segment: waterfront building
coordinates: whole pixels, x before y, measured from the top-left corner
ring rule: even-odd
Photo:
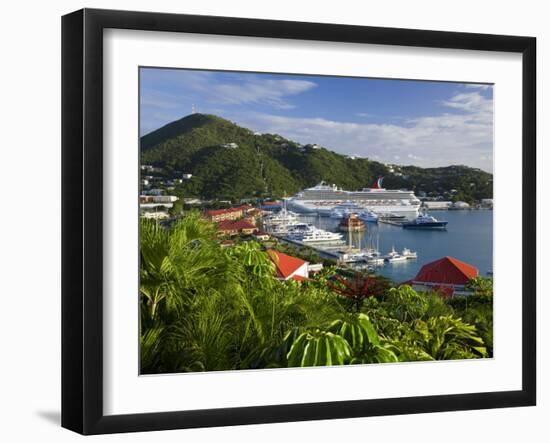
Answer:
[[[448,209],[452,206],[452,202],[450,201],[423,201],[423,206],[429,210],[444,210]]]
[[[441,294],[443,297],[448,298],[459,295],[468,295],[469,293],[465,288],[466,284],[472,279],[479,275],[478,269],[474,266],[452,257],[447,256],[438,260],[425,264],[411,281],[405,282],[418,291],[435,291]]]
[[[469,209],[470,207],[471,206],[467,203],[463,201],[457,201],[453,203],[452,208],[453,209]]]
[[[163,207],[168,209],[173,207],[174,202],[180,199],[176,196],[164,195],[139,195],[139,205],[141,210],[154,210],[159,207]]]

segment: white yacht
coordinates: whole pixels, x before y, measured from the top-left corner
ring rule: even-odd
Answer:
[[[289,240],[305,243],[327,243],[342,242],[342,234],[327,231],[317,228],[311,224],[307,223],[299,223],[289,227],[286,237]]]
[[[358,213],[358,218],[364,222],[373,223],[377,223],[379,218],[379,216],[375,213],[374,212],[367,209]]]
[[[284,235],[288,233],[293,227],[301,223],[297,221],[293,222],[289,222],[269,225],[264,225],[265,228],[268,233],[275,235]]]
[[[290,211],[284,210],[286,209],[282,209],[274,214],[268,216],[263,219],[264,225],[269,226],[267,225],[286,224],[296,222],[298,221],[298,215]]]
[[[331,218],[343,218],[347,217],[351,214],[361,212],[362,208],[358,206],[358,205],[351,201],[346,201],[339,204],[330,210],[329,214]]]
[[[391,263],[407,261],[405,260],[409,259],[405,256],[400,254],[396,251],[394,247],[392,247],[392,250],[384,257],[385,261]]]
[[[264,217],[263,221],[263,225],[266,230],[271,233],[276,234],[285,234],[288,230],[289,227],[295,225],[299,223],[298,214],[287,210],[286,199],[282,208],[277,212],[268,216]]]
[[[384,257],[382,256],[377,252],[378,253],[372,253],[368,256],[367,256],[365,260],[367,264],[376,266],[383,265],[385,261]]]
[[[334,184],[330,185],[322,182],[312,188],[307,188],[296,194],[288,200],[289,207],[298,212],[313,212],[322,215],[329,215],[331,210],[340,204],[350,202],[355,205],[361,210],[368,210],[378,213],[392,213],[416,218],[421,203],[411,190],[390,190],[381,187],[382,178],[379,178],[371,188],[364,188],[358,191],[346,191]]]
[[[401,255],[405,257],[407,259],[415,259],[417,258],[417,254],[416,251],[413,251],[407,248],[404,248],[401,253]]]

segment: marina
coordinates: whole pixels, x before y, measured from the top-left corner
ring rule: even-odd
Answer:
[[[286,239],[284,234],[275,234],[277,238],[304,247],[312,247],[324,257],[337,260],[339,264],[356,269],[370,269],[379,274],[399,282],[405,281],[411,278],[419,271],[423,264],[444,256],[452,256],[473,264],[478,267],[483,275],[493,269],[492,246],[492,230],[493,210],[478,210],[474,211],[431,211],[430,214],[438,220],[447,221],[446,229],[403,229],[404,220],[381,218],[376,223],[366,223],[366,230],[361,232],[342,232],[341,241],[336,243],[324,243],[308,244]],[[319,229],[336,233],[341,220],[312,214],[298,214],[297,217],[301,223],[308,223]],[[400,257],[388,257],[394,250]],[[410,254],[407,258],[400,258]]]

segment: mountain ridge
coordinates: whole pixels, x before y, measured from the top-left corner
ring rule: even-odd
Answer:
[[[182,194],[211,198],[227,198],[231,199],[273,197],[289,195],[324,180],[347,189],[358,189],[371,186],[377,177],[385,176],[384,186],[388,187],[417,189],[424,188],[426,192],[439,193],[453,190],[466,200],[492,197],[492,175],[478,169],[459,165],[437,168],[422,168],[414,166],[396,166],[398,172],[388,165],[366,158],[356,158],[343,155],[313,144],[303,145],[276,134],[259,134],[220,117],[208,114],[192,114],[167,124],[141,137],[141,159],[143,164],[150,164],[162,168],[170,175],[180,172],[193,174],[193,178],[183,183],[179,188]]]

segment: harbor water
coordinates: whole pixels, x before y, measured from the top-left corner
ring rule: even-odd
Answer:
[[[402,282],[413,278],[423,265],[430,262],[446,256],[450,256],[477,267],[481,276],[486,276],[493,268],[493,210],[457,210],[455,211],[430,211],[430,215],[434,216],[439,220],[445,220],[449,222],[446,230],[403,229],[402,227],[381,223],[377,224],[367,223],[367,230],[363,232],[344,233],[344,237],[349,245],[351,236],[351,244],[356,248],[364,248],[377,245],[380,252],[385,255],[394,247],[396,251],[401,252],[405,247],[417,252],[419,258],[384,265],[377,268],[376,272],[392,279],[397,282]],[[299,220],[311,223],[320,228],[331,231],[337,231],[338,219],[308,215],[301,215]]]

